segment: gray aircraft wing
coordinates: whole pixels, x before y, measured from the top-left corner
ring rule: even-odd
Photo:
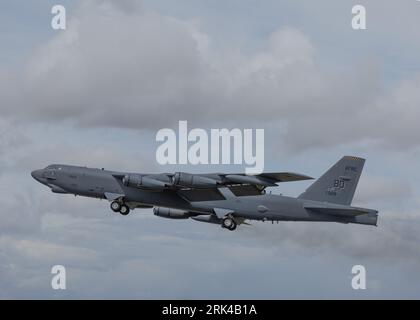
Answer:
[[[274,181],[275,182],[289,182],[296,181],[309,180],[313,179],[312,177],[305,175],[296,173],[288,172],[277,172],[273,173],[264,173],[257,175],[257,176]]]
[[[242,173],[222,173],[200,174],[193,174],[181,172],[171,174],[166,173],[158,174],[143,174],[131,173],[123,174],[117,173],[112,175],[122,184],[127,187],[131,187],[154,191],[162,191],[166,189],[214,189],[223,186],[251,185],[256,186],[262,190],[266,187],[275,186],[280,182],[285,182],[306,180],[314,178],[300,174],[288,172],[265,173],[254,175],[249,175]]]
[[[206,177],[220,180],[220,184],[223,185],[242,184],[259,185],[267,187],[270,186],[276,186],[276,183],[307,180],[314,179],[306,175],[296,173],[288,172],[273,172],[271,173],[265,173],[254,175],[249,175],[242,173],[230,173],[224,174],[220,173],[216,174],[204,174]]]

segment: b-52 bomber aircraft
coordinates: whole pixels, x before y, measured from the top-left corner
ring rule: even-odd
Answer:
[[[32,175],[34,179],[50,188],[54,193],[69,194],[109,200],[111,210],[126,216],[134,208],[154,208],[154,214],[159,217],[174,219],[191,219],[201,222],[218,224],[229,230],[235,230],[239,224],[247,224],[246,220],[275,221],[304,221],[350,223],[377,226],[378,211],[370,209],[350,206],[364,165],[365,159],[346,155],[333,166],[304,192],[296,198],[265,193],[265,188],[276,186],[280,182],[284,182],[313,179],[305,175],[287,172],[273,173],[264,173],[257,175],[233,174],[192,174],[181,172],[173,174],[145,174],[117,172],[69,165],[50,165],[44,169],[33,171]]]

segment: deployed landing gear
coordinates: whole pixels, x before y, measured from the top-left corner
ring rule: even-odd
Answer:
[[[130,210],[128,206],[117,201],[113,201],[110,205],[111,210],[114,212],[118,213],[118,212],[122,215],[128,215],[130,212]]]
[[[119,211],[121,215],[128,215],[130,212],[130,210],[128,206],[124,205],[122,205],[120,211]]]
[[[227,216],[223,218],[222,223],[222,227],[227,229],[231,231],[235,230],[237,226],[237,225],[235,221],[232,217],[228,216]]]
[[[110,205],[111,210],[115,212],[119,212],[122,206],[121,206],[120,202],[116,201],[113,201]]]

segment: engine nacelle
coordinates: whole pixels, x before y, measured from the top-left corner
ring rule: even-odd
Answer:
[[[154,211],[154,215],[158,216],[159,217],[173,219],[186,219],[190,218],[191,215],[186,211],[174,209],[169,208],[155,207],[153,211]]]
[[[161,190],[165,188],[166,184],[163,182],[146,176],[131,174],[132,175],[128,175],[124,176],[123,181],[122,179],[123,185],[127,186],[141,189],[154,190]]]
[[[173,177],[173,185],[176,186],[184,187],[189,188],[213,188],[217,186],[217,181],[213,179],[197,175],[181,172],[177,172]]]

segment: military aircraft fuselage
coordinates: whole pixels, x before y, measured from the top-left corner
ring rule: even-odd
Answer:
[[[211,192],[218,193],[206,199],[202,199],[192,191],[193,198],[189,198],[188,189],[184,195],[179,189],[147,190],[124,185],[123,180],[117,178],[128,176],[132,173],[109,171],[107,170],[65,165],[51,165],[44,169],[33,171],[32,176],[39,182],[51,188],[52,192],[104,199],[111,201],[120,199],[131,209],[145,207],[164,207],[202,214],[213,215],[212,221],[220,221],[228,214],[233,217],[237,216],[243,220],[247,219],[269,221],[328,221],[346,223],[354,223],[372,225],[377,225],[377,211],[299,198],[295,198],[279,195],[266,194],[244,195],[237,196],[227,187],[214,188]],[[346,214],[350,212],[357,212],[364,210],[362,215]],[[344,214],[335,214],[342,209],[344,210]],[[199,192],[207,192],[205,189]],[[322,208],[321,212],[316,208]]]

